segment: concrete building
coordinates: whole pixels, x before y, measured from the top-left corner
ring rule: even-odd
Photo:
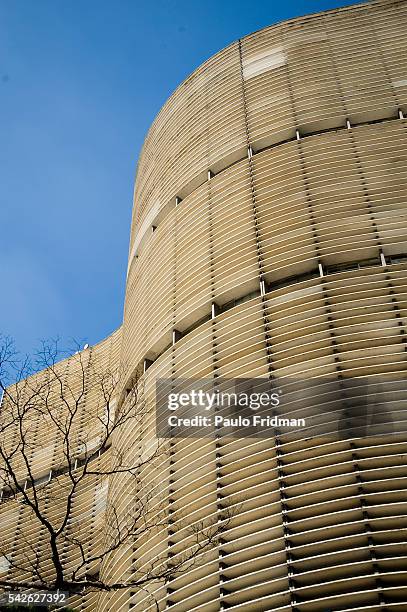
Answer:
[[[120,331],[92,350],[126,364],[133,378],[137,372],[143,378],[145,401],[151,417],[116,440],[116,448],[131,460],[155,434],[155,379],[207,378],[292,377],[299,379],[365,377],[380,374],[399,380],[406,373],[407,245],[407,1],[370,2],[285,21],[240,39],[202,64],[171,96],[152,125],[140,156],[135,189],[124,318]],[[255,611],[306,612],[350,611],[401,612],[407,609],[406,501],[407,469],[405,459],[407,436],[348,437],[333,435],[300,439],[176,439],[170,443],[170,460],[161,466],[156,504],[166,501],[169,524],[148,541],[118,550],[100,570],[109,581],[130,575],[162,554],[180,555],[191,545],[190,526],[209,518],[222,520],[225,507],[235,511],[225,528],[220,546],[204,554],[199,565],[166,583],[152,586],[160,609],[175,612]],[[75,603],[79,610],[154,610],[147,593],[123,593],[89,597]],[[123,500],[123,482],[117,476],[109,480],[109,503],[131,505],[131,496]],[[392,422],[403,421],[404,398],[387,400]],[[94,511],[91,524],[96,533],[103,532],[103,516]],[[91,489],[86,504],[97,506],[97,494]],[[146,473],[146,481],[156,482],[158,475]],[[125,384],[117,401],[126,402]],[[47,455],[44,470],[52,468]],[[402,422],[395,431],[406,431]]]

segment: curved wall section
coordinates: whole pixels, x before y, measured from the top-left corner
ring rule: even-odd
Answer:
[[[171,210],[152,234],[130,269],[127,288],[124,324],[123,347],[124,359],[135,367],[145,358],[153,361],[170,345],[173,329],[185,334],[206,316],[210,316],[212,302],[221,308],[229,307],[232,301],[260,291],[261,281],[271,290],[283,282],[298,282],[307,274],[328,274],[346,268],[383,265],[406,253],[407,135],[406,119],[395,119],[379,123],[363,125],[312,135],[265,150],[239,162],[207,181]]]
[[[364,376],[386,373],[402,379],[406,369],[407,267],[407,123],[407,59],[404,36],[407,26],[406,1],[368,3],[292,20],[246,36],[206,62],[180,86],[160,112],[147,137],[140,158],[136,183],[122,342],[122,359],[128,368],[143,372],[146,420],[115,443],[130,460],[143,453],[155,434],[155,379],[186,378],[295,376],[299,378]],[[146,486],[155,491],[153,505],[167,508],[168,526],[147,541],[138,541],[113,555],[105,574],[115,581],[124,570],[129,577],[167,555],[169,564],[192,545],[188,529],[206,520],[216,520],[224,527],[219,547],[203,555],[196,566],[146,591],[101,597],[99,610],[171,610],[175,612],[255,611],[308,612],[338,611],[401,612],[407,604],[405,539],[407,471],[400,454],[406,451],[405,404],[395,400],[391,407],[399,421],[400,437],[343,439],[333,433],[329,438],[298,440],[175,439],[168,443],[166,460],[145,473]],[[122,495],[122,481],[112,478],[111,500]],[[225,509],[233,509],[232,521],[225,521]]]
[[[29,492],[35,490],[40,514],[57,531],[66,519],[69,495],[71,504],[69,518],[58,538],[60,558],[67,577],[81,565],[84,544],[89,557],[95,560],[86,564],[85,572],[95,574],[101,569],[98,555],[103,554],[103,541],[106,530],[105,510],[108,490],[108,475],[111,463],[111,449],[106,447],[100,455],[96,453],[106,416],[106,392],[113,374],[117,372],[120,359],[121,327],[98,345],[86,348],[55,364],[10,388],[1,405],[2,427],[2,452],[14,449],[14,474]],[[2,581],[8,580],[17,585],[42,577],[52,583],[56,571],[50,555],[51,548],[49,532],[20,494],[13,494],[4,475],[7,471],[1,463],[2,474],[0,493],[0,514],[1,536],[0,577]],[[91,592],[82,596],[74,595],[69,599],[74,610],[97,610],[97,593]],[[80,462],[86,451],[93,458],[89,464],[93,473],[72,483],[73,458]],[[3,426],[17,410],[13,425]],[[4,554],[13,561],[6,565]],[[69,429],[69,443],[63,433]],[[25,446],[24,455],[16,450]],[[31,410],[27,410],[28,401],[33,404]],[[47,356],[51,361],[51,351]],[[67,459],[68,452],[71,464]]]
[[[407,8],[403,2],[374,2],[296,19],[269,27],[244,38],[217,54],[194,72],[175,92],[160,112],[147,136],[139,161],[134,201],[135,205],[131,238],[131,254],[135,255],[145,233],[154,220],[158,222],[166,207],[173,205],[177,196],[183,198],[206,180],[208,169],[216,174],[235,161],[246,156],[248,145],[255,151],[295,137],[297,129],[301,134],[312,133],[345,125],[347,119],[353,124],[397,116],[399,110],[407,111],[407,87],[406,56],[402,38],[407,26]]]
[[[226,520],[219,548],[200,558],[197,566],[152,589],[160,610],[191,611],[293,611],[358,610],[379,612],[384,609],[402,611],[407,603],[404,589],[407,560],[405,555],[407,474],[405,465],[406,435],[375,438],[342,439],[333,433],[328,437],[289,441],[282,439],[176,439],[169,445],[169,459],[162,462],[158,474],[145,473],[145,480],[156,489],[156,505],[167,502],[169,527],[156,537],[121,552],[112,563],[119,576],[123,566],[131,573],[153,561],[167,549],[169,564],[189,547],[188,529],[204,520],[224,520],[225,508],[233,513],[231,521]],[[140,428],[129,433],[118,450],[132,454],[154,434],[155,381],[157,377],[176,378],[235,377],[267,377],[272,373],[300,378],[341,375],[362,376],[386,372],[396,376],[406,372],[404,327],[407,304],[407,265],[394,263],[333,273],[283,286],[247,300],[199,325],[164,353],[148,369],[145,376],[145,396],[152,412]],[[149,596],[135,593],[128,598],[111,598],[102,609],[125,610],[129,601],[137,612],[156,609]],[[405,401],[392,405],[405,420]],[[118,482],[116,495],[122,495]]]

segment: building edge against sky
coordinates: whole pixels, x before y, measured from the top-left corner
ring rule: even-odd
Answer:
[[[222,378],[290,376],[299,378],[367,376],[377,374],[399,376],[406,371],[407,267],[407,53],[407,2],[394,0],[350,6],[283,22],[242,38],[206,61],[174,92],[152,125],[140,156],[135,191],[123,327],[92,350],[103,360],[125,362],[133,377],[143,376],[146,402],[152,417],[114,443],[132,461],[139,446],[154,437],[155,379]],[[148,542],[116,551],[100,570],[105,579],[116,580],[129,575],[164,552],[181,555],[190,544],[186,526],[221,517],[226,506],[235,512],[217,548],[204,555],[200,564],[169,582],[152,586],[161,610],[187,612],[279,610],[283,612],[322,612],[328,610],[403,611],[406,607],[406,464],[407,438],[331,438],[300,441],[237,439],[174,440],[170,458],[160,474],[159,499],[166,502],[169,519],[166,529]],[[77,609],[144,611],[151,608],[147,593],[93,595],[74,603]],[[120,478],[110,479],[108,503],[117,503],[122,493]],[[96,493],[88,491],[87,504],[99,507]],[[94,511],[95,534],[104,518]],[[145,479],[155,486],[155,474],[146,473]],[[127,401],[125,384],[119,401]]]

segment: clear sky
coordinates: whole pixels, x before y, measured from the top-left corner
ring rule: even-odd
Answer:
[[[68,345],[71,338],[92,344],[101,340],[121,324],[134,178],[138,154],[147,129],[162,105],[178,84],[204,60],[239,37],[283,19],[349,4],[346,0],[269,1],[211,0],[0,0],[0,270],[1,276],[0,331],[12,336],[21,350],[30,352],[40,339],[59,337]]]

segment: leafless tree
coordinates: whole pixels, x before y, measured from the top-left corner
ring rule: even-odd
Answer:
[[[168,441],[161,442],[153,435],[152,413],[140,377],[135,376],[120,399],[118,394],[127,375],[126,370],[103,365],[103,359],[94,358],[90,349],[79,351],[62,361],[57,342],[45,343],[32,360],[19,358],[10,339],[2,338],[0,346],[0,390],[3,394],[0,413],[0,590],[60,590],[75,594],[91,591],[115,591],[124,589],[152,591],[151,585],[161,584],[198,563],[202,555],[217,545],[223,527],[230,518],[227,509],[220,520],[202,521],[188,527],[187,546],[175,555],[169,556],[165,539],[168,527],[168,510],[166,501],[165,468],[168,464]],[[123,549],[137,551],[138,544],[157,534],[162,534],[163,545],[151,559],[132,567],[127,574],[116,576],[105,569]]]

